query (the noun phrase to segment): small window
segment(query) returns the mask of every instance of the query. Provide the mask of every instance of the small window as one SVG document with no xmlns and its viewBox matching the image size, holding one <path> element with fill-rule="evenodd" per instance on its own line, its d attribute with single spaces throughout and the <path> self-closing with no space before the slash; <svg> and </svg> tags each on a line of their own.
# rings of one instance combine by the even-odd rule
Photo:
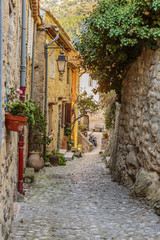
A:
<svg viewBox="0 0 160 240">
<path fill-rule="evenodd" d="M 55 51 L 54 50 L 50 53 L 49 54 L 49 77 L 54 79 L 55 77 L 55 68 L 56 60 Z"/>
<path fill-rule="evenodd" d="M 28 31 L 27 46 L 27 54 L 28 58 L 30 58 L 31 60 L 32 56 L 32 52 L 33 38 L 33 21 L 31 9 L 29 7 L 28 14 Z"/>
</svg>

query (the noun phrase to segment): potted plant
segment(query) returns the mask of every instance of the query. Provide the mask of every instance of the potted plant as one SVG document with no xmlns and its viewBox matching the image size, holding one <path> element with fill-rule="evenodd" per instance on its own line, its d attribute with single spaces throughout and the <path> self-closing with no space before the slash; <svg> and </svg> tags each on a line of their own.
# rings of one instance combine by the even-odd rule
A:
<svg viewBox="0 0 160 240">
<path fill-rule="evenodd" d="M 12 131 L 21 132 L 23 130 L 24 126 L 24 125 L 27 121 L 28 118 L 26 117 L 15 116 L 10 114 L 11 113 L 6 112 L 5 115 L 6 122 L 5 120 L 7 130 Z"/>
<path fill-rule="evenodd" d="M 51 153 L 46 156 L 49 160 L 52 165 L 52 166 L 65 165 L 66 165 L 66 161 L 64 155 L 55 151 L 54 149 Z"/>
<path fill-rule="evenodd" d="M 42 148 L 43 144 L 49 144 L 52 140 L 46 135 L 47 123 L 45 118 L 42 112 L 40 107 L 36 106 L 32 101 L 33 100 L 28 100 L 23 103 L 23 102 L 19 100 L 19 95 L 22 93 L 20 89 L 14 90 L 16 89 L 10 88 L 10 94 L 6 97 L 8 97 L 8 102 L 6 105 L 6 111 L 5 115 L 6 121 L 6 128 L 11 131 L 21 132 L 24 128 L 24 124 L 27 124 L 29 127 L 29 146 L 30 156 L 28 160 L 28 166 L 32 167 L 37 171 L 44 166 L 44 161 L 40 155 Z"/>
<path fill-rule="evenodd" d="M 35 109 L 35 105 L 33 104 L 31 100 L 24 102 L 24 103 L 18 99 L 18 94 L 21 94 L 21 90 L 20 89 L 14 90 L 12 87 L 10 93 L 8 96 L 8 102 L 10 102 L 6 104 L 6 114 L 5 112 L 6 126 L 7 130 L 12 131 L 20 132 L 23 130 L 25 122 L 26 123 L 34 124 L 35 122 L 33 113 Z"/>
<path fill-rule="evenodd" d="M 46 133 L 47 123 L 45 118 L 42 112 L 40 107 L 35 106 L 34 113 L 33 111 L 34 117 L 34 124 L 29 124 L 29 130 L 30 128 L 29 135 L 29 149 L 30 155 L 28 161 L 28 165 L 29 167 L 33 167 L 36 170 L 34 171 L 39 171 L 44 165 L 45 156 L 41 154 L 42 150 L 42 147 L 44 144 L 47 145 L 53 140 L 47 136 Z"/>
</svg>

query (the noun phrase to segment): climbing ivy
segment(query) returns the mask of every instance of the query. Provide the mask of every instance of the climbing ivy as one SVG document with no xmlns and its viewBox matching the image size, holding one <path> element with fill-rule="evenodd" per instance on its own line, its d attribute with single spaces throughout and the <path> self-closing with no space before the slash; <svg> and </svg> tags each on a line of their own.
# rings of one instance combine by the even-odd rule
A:
<svg viewBox="0 0 160 240">
<path fill-rule="evenodd" d="M 160 0 L 101 0 L 90 16 L 86 20 L 84 28 L 79 37 L 79 41 L 76 45 L 83 59 L 83 67 L 91 70 L 94 77 L 98 79 L 99 85 L 99 91 L 103 92 L 107 92 L 113 89 L 120 95 L 121 84 L 125 71 L 131 62 L 132 62 L 141 54 L 143 47 L 148 47 L 154 50 L 158 48 L 157 41 L 160 37 Z"/>
</svg>

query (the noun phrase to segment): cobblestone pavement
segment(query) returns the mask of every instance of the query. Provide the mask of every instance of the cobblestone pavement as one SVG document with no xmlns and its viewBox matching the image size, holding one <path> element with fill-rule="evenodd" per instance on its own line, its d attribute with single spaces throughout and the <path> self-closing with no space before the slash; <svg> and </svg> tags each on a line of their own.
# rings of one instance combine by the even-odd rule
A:
<svg viewBox="0 0 160 240">
<path fill-rule="evenodd" d="M 131 198 L 127 189 L 112 181 L 109 173 L 96 150 L 93 151 L 84 155 L 83 158 L 76 158 L 72 161 L 68 162 L 66 166 L 45 168 L 36 174 L 36 183 L 32 185 L 28 188 L 24 199 L 20 204 L 20 210 L 18 216 L 14 222 L 12 232 L 8 240 L 62 240 L 99 240 L 104 239 L 109 240 L 113 239 L 124 240 L 160 240 L 160 218 L 150 209 L 142 203 Z"/>
</svg>

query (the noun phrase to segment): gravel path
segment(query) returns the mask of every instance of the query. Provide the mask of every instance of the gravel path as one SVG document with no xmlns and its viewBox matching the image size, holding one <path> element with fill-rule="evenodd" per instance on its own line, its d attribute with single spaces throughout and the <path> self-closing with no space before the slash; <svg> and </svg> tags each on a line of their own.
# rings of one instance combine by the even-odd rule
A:
<svg viewBox="0 0 160 240">
<path fill-rule="evenodd" d="M 45 168 L 36 174 L 36 183 L 28 188 L 24 199 L 20 204 L 20 210 L 18 216 L 14 222 L 12 232 L 8 240 L 58 240 L 62 239 L 67 240 L 99 240 L 104 239 L 109 240 L 113 239 L 124 240 L 142 240 L 146 239 L 151 240 L 160 240 L 160 218 L 150 209 L 142 203 L 131 198 L 127 189 L 112 181 L 109 173 L 96 150 L 94 150 L 90 153 L 84 154 L 82 158 L 76 158 L 65 166 L 57 167 Z"/>
</svg>

